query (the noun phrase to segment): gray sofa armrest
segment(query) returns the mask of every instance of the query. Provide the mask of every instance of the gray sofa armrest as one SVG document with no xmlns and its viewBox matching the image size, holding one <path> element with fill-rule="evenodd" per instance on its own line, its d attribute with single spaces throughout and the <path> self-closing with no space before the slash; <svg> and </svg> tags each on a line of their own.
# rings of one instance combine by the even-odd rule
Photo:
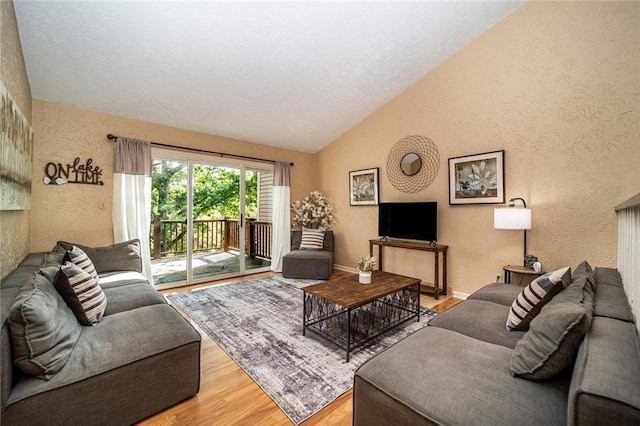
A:
<svg viewBox="0 0 640 426">
<path fill-rule="evenodd" d="M 569 394 L 568 425 L 595 425 L 599 424 L 614 425 L 640 424 L 640 359 L 638 355 L 640 341 L 634 324 L 606 317 L 594 317 L 591 328 L 584 339 L 578 353 L 573 372 L 573 377 Z"/>
</svg>

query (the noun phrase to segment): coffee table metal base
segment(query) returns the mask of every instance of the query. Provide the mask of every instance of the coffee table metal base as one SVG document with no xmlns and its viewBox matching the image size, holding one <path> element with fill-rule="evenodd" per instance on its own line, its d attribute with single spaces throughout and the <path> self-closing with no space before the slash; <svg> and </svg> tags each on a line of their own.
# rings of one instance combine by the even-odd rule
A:
<svg viewBox="0 0 640 426">
<path fill-rule="evenodd" d="M 314 295 L 303 291 L 303 336 L 307 329 L 338 346 L 346 351 L 346 361 L 349 362 L 349 355 L 353 350 L 366 346 L 379 336 L 384 333 L 413 318 L 420 320 L 420 287 L 418 282 L 417 284 L 355 307 L 346 308 Z"/>
</svg>

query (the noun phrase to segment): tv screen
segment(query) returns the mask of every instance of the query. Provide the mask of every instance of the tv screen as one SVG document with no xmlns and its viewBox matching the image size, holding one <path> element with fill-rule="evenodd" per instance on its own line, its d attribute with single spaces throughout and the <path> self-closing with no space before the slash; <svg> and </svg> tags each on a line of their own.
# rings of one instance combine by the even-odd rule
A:
<svg viewBox="0 0 640 426">
<path fill-rule="evenodd" d="M 379 203 L 378 231 L 379 237 L 385 237 L 416 240 L 433 241 L 437 241 L 437 202 L 396 202 L 392 203 Z"/>
</svg>

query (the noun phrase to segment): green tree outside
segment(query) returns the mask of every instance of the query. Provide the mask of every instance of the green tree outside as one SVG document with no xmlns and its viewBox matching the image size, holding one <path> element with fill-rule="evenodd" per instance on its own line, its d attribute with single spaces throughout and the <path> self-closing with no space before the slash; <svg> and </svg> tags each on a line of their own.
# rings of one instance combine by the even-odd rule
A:
<svg viewBox="0 0 640 426">
<path fill-rule="evenodd" d="M 214 166 L 195 164 L 193 170 L 193 207 L 194 217 L 200 219 L 216 219 L 231 218 L 235 219 L 239 218 L 240 194 L 240 170 Z M 187 180 L 187 174 L 186 163 L 161 160 L 156 160 L 153 165 L 152 176 L 152 218 L 159 217 L 163 220 L 186 220 Z M 246 171 L 245 204 L 246 218 L 256 218 L 258 213 L 258 172 L 252 171 Z"/>
</svg>

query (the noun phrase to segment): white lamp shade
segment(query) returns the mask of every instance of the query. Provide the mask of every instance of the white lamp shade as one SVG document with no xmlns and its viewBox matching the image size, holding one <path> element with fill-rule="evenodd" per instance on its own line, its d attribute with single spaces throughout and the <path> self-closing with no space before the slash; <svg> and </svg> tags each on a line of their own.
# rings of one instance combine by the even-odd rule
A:
<svg viewBox="0 0 640 426">
<path fill-rule="evenodd" d="M 498 208 L 494 209 L 494 229 L 520 230 L 531 230 L 531 209 L 525 208 L 508 207 L 506 208 Z"/>
</svg>

